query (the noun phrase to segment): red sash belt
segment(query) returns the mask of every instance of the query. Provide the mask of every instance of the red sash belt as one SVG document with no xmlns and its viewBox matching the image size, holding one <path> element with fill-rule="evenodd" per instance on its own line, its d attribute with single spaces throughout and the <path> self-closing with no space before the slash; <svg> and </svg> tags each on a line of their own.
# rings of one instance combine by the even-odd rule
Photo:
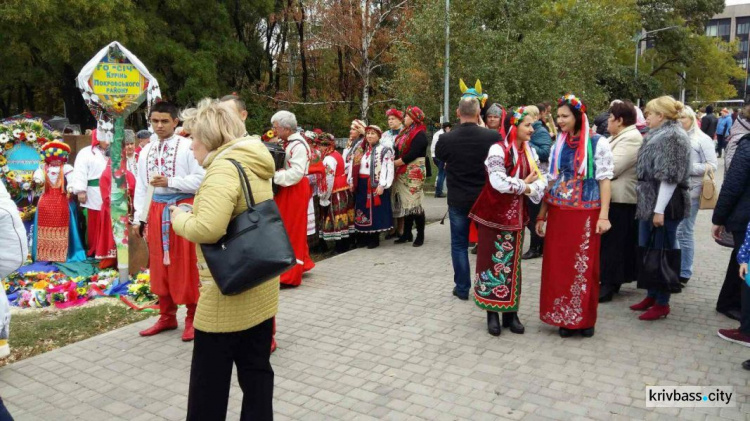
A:
<svg viewBox="0 0 750 421">
<path fill-rule="evenodd" d="M 371 201 L 374 201 L 374 206 L 381 206 L 381 200 L 380 196 L 376 194 L 369 182 L 369 176 L 361 174 L 359 176 L 360 179 L 368 180 L 367 185 L 367 199 L 366 208 L 371 208 Z"/>
</svg>

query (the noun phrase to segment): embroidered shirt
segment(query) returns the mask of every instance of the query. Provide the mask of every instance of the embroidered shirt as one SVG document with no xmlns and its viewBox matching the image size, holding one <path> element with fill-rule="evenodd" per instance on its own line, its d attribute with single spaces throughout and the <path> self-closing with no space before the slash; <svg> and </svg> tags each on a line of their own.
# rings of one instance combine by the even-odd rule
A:
<svg viewBox="0 0 750 421">
<path fill-rule="evenodd" d="M 496 144 L 491 147 L 487 158 L 485 161 L 485 166 L 489 175 L 489 179 L 492 186 L 497 192 L 510 194 L 521 195 L 525 193 L 527 185 L 523 179 L 517 178 L 507 174 L 505 163 L 505 152 L 500 144 Z M 546 176 L 538 179 L 529 185 L 531 192 L 529 196 L 530 200 L 535 203 L 540 203 L 544 195 L 547 185 Z M 531 148 L 531 153 L 534 160 L 539 166 L 539 159 L 537 153 Z"/>
<path fill-rule="evenodd" d="M 146 195 L 149 182 L 153 177 L 159 175 L 167 177 L 168 181 L 168 187 L 157 187 L 153 190 L 155 195 L 169 195 L 181 193 L 195 194 L 203 179 L 205 171 L 195 159 L 193 153 L 190 149 L 190 141 L 182 136 L 174 135 L 168 139 L 147 144 L 140 153 L 137 166 L 136 185 L 134 201 L 134 220 L 139 221 L 141 216 L 145 211 L 144 207 L 147 200 Z"/>
<path fill-rule="evenodd" d="M 73 193 L 77 193 L 85 192 L 88 200 L 80 206 L 93 210 L 100 210 L 102 205 L 102 199 L 99 186 L 88 186 L 90 180 L 98 180 L 106 167 L 108 159 L 102 149 L 97 146 L 87 146 L 79 151 L 75 159 L 74 168 L 74 173 L 71 182 Z"/>
<path fill-rule="evenodd" d="M 292 186 L 297 184 L 307 175 L 311 156 L 311 151 L 306 142 L 299 133 L 295 133 L 289 136 L 285 150 L 285 157 L 284 168 L 276 171 L 273 178 L 274 184 L 284 187 Z"/>
</svg>

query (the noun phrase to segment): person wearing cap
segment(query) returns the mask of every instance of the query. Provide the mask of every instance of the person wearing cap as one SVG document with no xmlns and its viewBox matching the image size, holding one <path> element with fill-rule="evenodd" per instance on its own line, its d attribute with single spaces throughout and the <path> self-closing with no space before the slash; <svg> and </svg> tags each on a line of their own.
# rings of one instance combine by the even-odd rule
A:
<svg viewBox="0 0 750 421">
<path fill-rule="evenodd" d="M 413 240 L 413 247 L 420 247 L 424 242 L 424 231 L 426 223 L 425 214 L 422 204 L 424 196 L 423 188 L 424 180 L 430 176 L 431 169 L 426 157 L 428 142 L 426 134 L 425 115 L 417 106 L 409 106 L 406 111 L 404 122 L 405 127 L 400 133 L 396 140 L 394 165 L 396 169 L 393 191 L 393 211 L 395 217 L 404 217 L 404 229 L 396 243 L 405 243 Z M 412 225 L 416 225 L 417 233 L 416 239 L 412 237 Z"/>
<path fill-rule="evenodd" d="M 384 132 L 380 141 L 380 144 L 386 147 L 393 149 L 395 145 L 395 139 L 403 128 L 404 113 L 394 108 L 392 108 L 386 111 L 387 121 L 389 129 Z"/>
<path fill-rule="evenodd" d="M 723 108 L 720 113 L 721 116 L 718 122 L 716 130 L 716 151 L 719 158 L 722 156 L 722 150 L 726 147 L 726 143 L 725 139 L 729 136 L 731 127 L 733 123 L 731 114 L 727 108 Z"/>
<path fill-rule="evenodd" d="M 32 261 L 67 262 L 85 261 L 86 255 L 77 228 L 75 204 L 68 198 L 73 189 L 69 182 L 73 176 L 74 168 L 67 163 L 71 147 L 61 141 L 49 141 L 42 146 L 42 156 L 45 162 L 34 172 L 33 177 L 36 182 L 44 185 L 43 193 L 38 202 L 33 228 L 32 255 Z"/>
<path fill-rule="evenodd" d="M 493 103 L 487 110 L 485 113 L 485 124 L 487 129 L 496 130 L 500 134 L 502 139 L 505 139 L 507 132 L 505 123 L 507 118 L 507 114 L 505 109 L 499 104 Z"/>
<path fill-rule="evenodd" d="M 99 187 L 99 181 L 107 163 L 107 153 L 111 139 L 99 136 L 97 130 L 92 130 L 92 143 L 79 151 L 75 160 L 73 177 L 69 180 L 73 193 L 77 195 L 79 205 L 86 209 L 87 237 L 87 256 L 93 256 L 97 247 L 97 243 L 101 238 L 99 231 L 102 200 Z"/>
<path fill-rule="evenodd" d="M 138 154 L 136 151 L 136 135 L 133 130 L 126 129 L 124 133 L 124 143 L 123 152 L 127 171 L 131 172 L 133 175 L 137 175 L 137 166 Z"/>
<path fill-rule="evenodd" d="M 140 151 L 151 141 L 152 133 L 148 130 L 143 129 L 137 132 L 136 136 L 138 144 L 135 149 L 135 154 L 140 154 Z"/>
<path fill-rule="evenodd" d="M 352 161 L 347 178 L 349 186 L 355 197 L 355 229 L 362 237 L 369 250 L 379 246 L 379 234 L 392 228 L 392 214 L 390 188 L 394 180 L 394 174 L 393 151 L 379 143 L 383 131 L 377 126 L 371 125 L 366 127 L 366 142 L 361 142 L 351 151 Z"/>
</svg>

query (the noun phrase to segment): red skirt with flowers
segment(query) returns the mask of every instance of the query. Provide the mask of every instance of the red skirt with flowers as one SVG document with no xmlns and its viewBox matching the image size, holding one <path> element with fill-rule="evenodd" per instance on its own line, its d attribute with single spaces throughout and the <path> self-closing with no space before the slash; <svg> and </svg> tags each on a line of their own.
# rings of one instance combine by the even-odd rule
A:
<svg viewBox="0 0 750 421">
<path fill-rule="evenodd" d="M 523 231 L 514 231 L 502 230 L 488 227 L 477 223 L 478 237 L 476 271 L 474 282 L 474 298 L 476 305 L 487 311 L 502 312 L 517 312 L 520 302 L 522 273 L 521 268 L 521 259 L 523 243 Z"/>
<path fill-rule="evenodd" d="M 600 235 L 594 233 L 600 209 L 584 210 L 570 210 L 551 205 L 548 214 L 542 272 L 540 303 L 540 317 L 542 321 L 551 325 L 571 329 L 583 329 L 596 326 L 599 291 Z"/>
</svg>

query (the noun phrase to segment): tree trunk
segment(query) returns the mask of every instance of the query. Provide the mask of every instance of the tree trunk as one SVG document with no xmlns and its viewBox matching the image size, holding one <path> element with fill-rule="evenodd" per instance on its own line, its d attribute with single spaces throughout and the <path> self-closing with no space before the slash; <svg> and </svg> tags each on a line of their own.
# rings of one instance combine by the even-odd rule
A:
<svg viewBox="0 0 750 421">
<path fill-rule="evenodd" d="M 33 87 L 23 82 L 23 86 L 26 99 L 26 103 L 28 111 L 32 112 L 36 111 L 35 100 L 35 96 Z"/>
<path fill-rule="evenodd" d="M 306 102 L 308 99 L 308 72 L 306 58 L 306 49 L 304 39 L 304 27 L 306 15 L 302 1 L 300 0 L 299 4 L 300 12 L 300 18 L 297 22 L 299 41 L 300 56 L 302 71 L 302 100 Z"/>
<path fill-rule="evenodd" d="M 338 78 L 339 93 L 342 100 L 346 100 L 346 95 L 344 81 L 344 66 L 343 55 L 341 47 L 337 45 L 337 61 L 339 73 Z"/>
</svg>

